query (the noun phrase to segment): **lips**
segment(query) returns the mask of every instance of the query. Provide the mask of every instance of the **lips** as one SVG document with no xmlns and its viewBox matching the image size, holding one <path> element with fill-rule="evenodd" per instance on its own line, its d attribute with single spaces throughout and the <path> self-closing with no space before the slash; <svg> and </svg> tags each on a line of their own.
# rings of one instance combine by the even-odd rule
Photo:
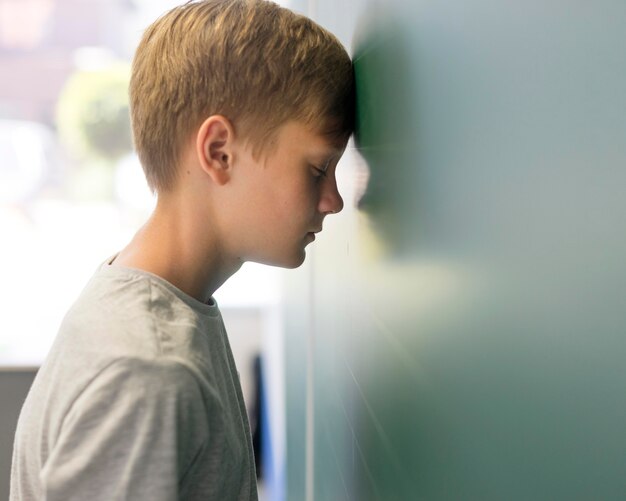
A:
<svg viewBox="0 0 626 501">
<path fill-rule="evenodd" d="M 313 239 L 311 240 L 315 240 L 315 235 L 323 230 L 322 229 L 321 227 L 319 228 L 314 230 L 308 233 L 307 232 L 307 236 L 309 236 Z"/>
</svg>

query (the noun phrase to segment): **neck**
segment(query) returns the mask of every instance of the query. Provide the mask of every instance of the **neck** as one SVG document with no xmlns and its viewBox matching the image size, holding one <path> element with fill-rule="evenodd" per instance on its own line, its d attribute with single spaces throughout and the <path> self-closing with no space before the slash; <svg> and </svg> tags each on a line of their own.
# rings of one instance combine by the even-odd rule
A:
<svg viewBox="0 0 626 501">
<path fill-rule="evenodd" d="M 120 253 L 113 264 L 148 271 L 166 280 L 187 294 L 202 302 L 207 302 L 216 290 L 233 274 L 242 266 L 242 261 L 236 258 L 229 257 L 227 252 L 220 246 L 217 227 L 211 225 L 211 219 L 207 213 L 201 217 L 192 203 L 185 204 L 179 199 L 161 197 L 153 214 L 128 245 Z"/>
</svg>

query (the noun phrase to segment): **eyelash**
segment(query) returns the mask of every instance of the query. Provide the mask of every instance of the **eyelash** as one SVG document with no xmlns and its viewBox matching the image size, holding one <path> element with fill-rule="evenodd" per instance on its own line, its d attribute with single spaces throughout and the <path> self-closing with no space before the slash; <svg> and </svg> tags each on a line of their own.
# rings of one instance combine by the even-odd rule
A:
<svg viewBox="0 0 626 501">
<path fill-rule="evenodd" d="M 315 166 L 312 166 L 312 167 L 318 175 L 314 176 L 319 179 L 327 177 L 327 171 L 322 169 Z"/>
</svg>

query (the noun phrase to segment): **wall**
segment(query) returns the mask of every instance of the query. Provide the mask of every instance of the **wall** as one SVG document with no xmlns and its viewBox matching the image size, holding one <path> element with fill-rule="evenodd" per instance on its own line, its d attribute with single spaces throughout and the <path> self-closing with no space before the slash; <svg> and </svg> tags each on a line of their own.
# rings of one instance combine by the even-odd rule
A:
<svg viewBox="0 0 626 501">
<path fill-rule="evenodd" d="M 626 265 L 626 202 L 622 192 L 626 182 L 626 57 L 626 5 L 617 1 L 582 2 L 394 1 L 351 4 L 354 14 L 334 11 L 330 1 L 315 1 L 315 12 L 323 26 L 350 26 L 358 80 L 360 155 L 350 151 L 340 166 L 347 209 L 326 222 L 324 232 L 309 251 L 309 263 L 292 275 L 285 312 L 285 348 L 287 428 L 287 500 L 358 500 L 524 500 L 621 499 L 624 494 L 626 391 Z"/>
</svg>

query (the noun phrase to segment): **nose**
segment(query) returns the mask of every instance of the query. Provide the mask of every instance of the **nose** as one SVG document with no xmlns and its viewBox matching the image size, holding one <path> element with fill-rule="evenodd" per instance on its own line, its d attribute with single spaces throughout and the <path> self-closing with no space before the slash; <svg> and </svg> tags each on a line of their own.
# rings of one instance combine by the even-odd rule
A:
<svg viewBox="0 0 626 501">
<path fill-rule="evenodd" d="M 343 209 L 344 203 L 337 186 L 335 177 L 333 176 L 327 179 L 322 190 L 319 205 L 319 211 L 324 214 L 338 213 Z"/>
</svg>

